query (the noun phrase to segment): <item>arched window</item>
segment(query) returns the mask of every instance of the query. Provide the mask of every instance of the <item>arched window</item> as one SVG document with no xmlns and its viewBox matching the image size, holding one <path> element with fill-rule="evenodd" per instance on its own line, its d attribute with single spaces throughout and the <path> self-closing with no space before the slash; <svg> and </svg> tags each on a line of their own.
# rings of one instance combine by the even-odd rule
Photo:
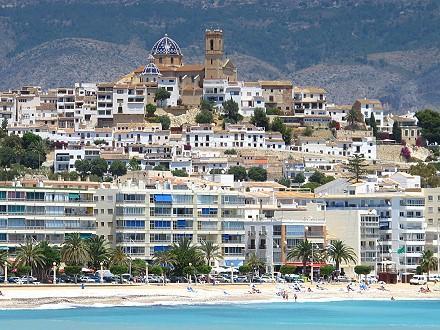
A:
<svg viewBox="0 0 440 330">
<path fill-rule="evenodd" d="M 212 38 L 210 41 L 210 50 L 214 50 L 214 41 Z"/>
</svg>

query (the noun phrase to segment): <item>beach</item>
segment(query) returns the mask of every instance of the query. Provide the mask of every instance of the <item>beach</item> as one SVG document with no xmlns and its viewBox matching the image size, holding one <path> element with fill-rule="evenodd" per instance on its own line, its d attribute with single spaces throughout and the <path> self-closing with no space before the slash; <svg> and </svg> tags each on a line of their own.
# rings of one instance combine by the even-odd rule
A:
<svg viewBox="0 0 440 330">
<path fill-rule="evenodd" d="M 248 303 L 293 302 L 295 293 L 298 302 L 352 300 L 390 300 L 393 296 L 394 300 L 440 299 L 440 285 L 430 284 L 431 292 L 427 293 L 418 292 L 420 286 L 412 286 L 405 284 L 385 285 L 386 291 L 380 289 L 381 285 L 372 285 L 366 290 L 360 290 L 357 286 L 354 291 L 347 292 L 347 284 L 326 284 L 321 286 L 325 289 L 318 289 L 314 286 L 305 284 L 301 292 L 294 292 L 290 284 L 259 284 L 255 286 L 259 293 L 253 293 L 249 284 L 232 284 L 214 285 L 202 284 L 188 286 L 184 284 L 168 284 L 164 286 L 153 284 L 104 285 L 96 284 L 86 284 L 82 290 L 81 285 L 0 285 L 0 309 L 66 308 L 72 308 L 81 306 L 88 307 L 133 306 L 193 304 Z M 288 293 L 288 301 L 278 294 L 283 291 Z"/>
</svg>

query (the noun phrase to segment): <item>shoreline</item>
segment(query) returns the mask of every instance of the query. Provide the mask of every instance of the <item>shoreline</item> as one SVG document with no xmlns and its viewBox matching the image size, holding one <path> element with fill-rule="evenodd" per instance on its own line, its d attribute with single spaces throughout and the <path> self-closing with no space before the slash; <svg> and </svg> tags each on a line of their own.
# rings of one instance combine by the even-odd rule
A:
<svg viewBox="0 0 440 330">
<path fill-rule="evenodd" d="M 310 286 L 306 285 L 301 292 L 294 292 L 289 284 L 256 284 L 261 293 L 249 293 L 250 284 L 218 285 L 192 285 L 190 291 L 187 284 L 168 284 L 164 286 L 137 284 L 132 285 L 110 285 L 106 286 L 94 285 L 86 285 L 84 290 L 78 285 L 60 286 L 47 285 L 29 286 L 0 286 L 0 290 L 3 294 L 0 298 L 0 310 L 29 310 L 52 309 L 93 308 L 167 306 L 198 305 L 249 304 L 284 303 L 294 303 L 294 294 L 297 294 L 297 303 L 314 302 L 325 302 L 375 300 L 382 301 L 391 300 L 391 296 L 396 300 L 440 300 L 440 285 L 430 285 L 431 293 L 418 293 L 419 286 L 411 286 L 407 284 L 386 285 L 387 291 L 379 290 L 380 285 L 373 285 L 366 291 L 357 290 L 352 292 L 347 292 L 345 284 L 326 284 L 324 290 L 318 290 L 312 286 L 312 292 L 307 291 Z M 276 294 L 282 290 L 286 290 L 290 296 L 288 302 Z"/>
</svg>

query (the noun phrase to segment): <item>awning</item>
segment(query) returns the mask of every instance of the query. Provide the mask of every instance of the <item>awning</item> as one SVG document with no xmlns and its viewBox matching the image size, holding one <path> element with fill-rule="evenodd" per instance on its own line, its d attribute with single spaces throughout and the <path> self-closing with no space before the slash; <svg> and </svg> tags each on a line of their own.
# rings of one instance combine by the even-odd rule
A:
<svg viewBox="0 0 440 330">
<path fill-rule="evenodd" d="M 169 194 L 156 194 L 155 196 L 154 194 L 154 199 L 155 203 L 172 203 L 172 196 Z"/>
<path fill-rule="evenodd" d="M 0 246 L 0 250 L 3 250 L 8 251 L 9 249 L 9 247 L 5 246 Z"/>
</svg>

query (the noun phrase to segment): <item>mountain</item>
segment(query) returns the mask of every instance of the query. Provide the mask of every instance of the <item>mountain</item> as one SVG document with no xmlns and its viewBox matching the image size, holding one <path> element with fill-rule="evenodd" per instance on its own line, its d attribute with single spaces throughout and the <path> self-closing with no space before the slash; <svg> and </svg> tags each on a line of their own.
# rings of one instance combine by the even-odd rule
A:
<svg viewBox="0 0 440 330">
<path fill-rule="evenodd" d="M 403 112 L 428 107 L 436 108 L 440 107 L 440 83 L 437 77 L 440 70 L 440 2 L 435 0 L 196 0 L 121 0 L 0 0 L 0 89 L 6 89 L 28 84 L 36 84 L 46 88 L 62 85 L 68 86 L 77 81 L 109 81 L 146 62 L 147 55 L 155 41 L 167 32 L 182 48 L 187 63 L 200 60 L 203 55 L 203 33 L 206 28 L 222 28 L 225 33 L 225 50 L 238 66 L 240 78 L 249 80 L 262 79 L 290 79 L 300 85 L 318 85 L 329 89 L 331 101 L 350 104 L 357 97 L 380 98 L 390 110 Z"/>
</svg>

